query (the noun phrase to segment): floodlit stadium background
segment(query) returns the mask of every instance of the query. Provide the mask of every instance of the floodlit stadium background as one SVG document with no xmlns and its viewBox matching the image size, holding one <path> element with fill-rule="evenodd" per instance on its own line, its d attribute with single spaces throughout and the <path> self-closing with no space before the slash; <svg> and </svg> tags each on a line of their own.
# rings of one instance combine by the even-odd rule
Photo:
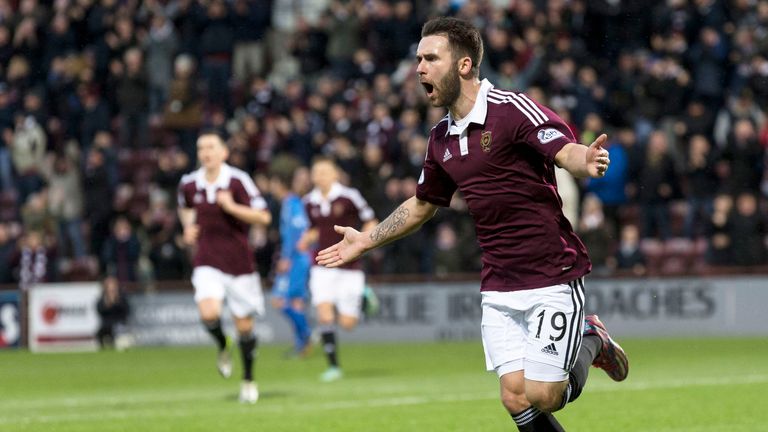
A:
<svg viewBox="0 0 768 432">
<path fill-rule="evenodd" d="M 510 430 L 513 426 L 497 402 L 494 376 L 484 373 L 479 334 L 478 279 L 479 255 L 465 203 L 458 196 L 418 233 L 369 255 L 365 269 L 382 300 L 381 312 L 354 333 L 340 335 L 347 380 L 327 387 L 314 381 L 323 364 L 319 353 L 303 362 L 281 359 L 290 337 L 287 323 L 273 313 L 258 327 L 263 346 L 256 370 L 263 396 L 255 408 L 236 405 L 232 383 L 219 381 L 212 369 L 213 349 L 198 323 L 188 280 L 190 269 L 175 212 L 175 190 L 181 175 L 195 167 L 195 135 L 202 127 L 220 129 L 233 149 L 230 163 L 251 173 L 265 194 L 267 174 L 286 153 L 306 164 L 318 153 L 335 157 L 381 218 L 414 192 L 430 129 L 445 113 L 428 107 L 414 75 L 413 53 L 421 25 L 429 16 L 451 14 L 470 20 L 483 30 L 486 51 L 481 74 L 499 87 L 520 90 L 556 110 L 584 143 L 607 131 L 613 166 L 604 180 L 584 182 L 558 178 L 566 214 L 589 248 L 595 268 L 587 286 L 590 305 L 626 345 L 634 368 L 627 383 L 613 386 L 596 370 L 582 400 L 560 414 L 568 430 L 765 431 L 766 414 L 756 408 L 766 381 L 767 328 L 759 307 L 767 301 L 766 194 L 765 150 L 768 145 L 768 0 L 566 1 L 303 1 L 294 9 L 292 1 L 0 1 L 0 348 L 0 425 L 0 430 L 251 430 Z M 130 293 L 134 311 L 125 333 L 131 347 L 123 352 L 34 355 L 31 351 L 93 349 L 94 301 L 101 275 L 116 274 Z M 277 236 L 273 228 L 253 231 L 254 257 L 269 289 Z M 119 221 L 130 233 L 117 237 L 112 227 Z"/>
</svg>

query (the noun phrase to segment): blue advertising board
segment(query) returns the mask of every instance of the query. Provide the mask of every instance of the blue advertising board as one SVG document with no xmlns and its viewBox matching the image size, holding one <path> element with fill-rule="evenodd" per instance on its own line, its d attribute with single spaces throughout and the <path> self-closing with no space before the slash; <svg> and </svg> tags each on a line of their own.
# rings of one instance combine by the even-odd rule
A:
<svg viewBox="0 0 768 432">
<path fill-rule="evenodd" d="M 11 348 L 16 348 L 20 346 L 21 332 L 20 301 L 20 291 L 0 291 L 0 349 Z"/>
</svg>

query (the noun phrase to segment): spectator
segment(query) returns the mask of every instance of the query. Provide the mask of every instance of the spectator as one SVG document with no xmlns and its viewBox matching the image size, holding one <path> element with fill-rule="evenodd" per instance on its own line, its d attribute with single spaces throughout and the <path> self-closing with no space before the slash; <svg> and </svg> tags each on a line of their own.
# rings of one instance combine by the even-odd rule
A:
<svg viewBox="0 0 768 432">
<path fill-rule="evenodd" d="M 327 55 L 331 68 L 334 74 L 344 79 L 352 78 L 354 67 L 353 58 L 354 54 L 361 46 L 361 32 L 363 23 L 361 21 L 365 19 L 366 8 L 357 1 L 331 0 L 328 11 L 328 28 L 333 30 L 328 32 Z"/>
<path fill-rule="evenodd" d="M 189 275 L 190 271 L 182 237 L 178 230 L 171 231 L 162 231 L 157 234 L 154 242 L 149 251 L 149 259 L 152 265 L 154 279 L 159 281 L 166 280 L 179 280 L 183 279 Z"/>
<path fill-rule="evenodd" d="M 760 265 L 766 263 L 766 236 L 768 232 L 768 227 L 764 218 L 758 211 L 757 197 L 751 192 L 743 192 L 737 196 L 735 209 L 730 226 L 730 237 L 733 245 L 732 252 L 732 259 L 734 265 L 749 266 Z"/>
<path fill-rule="evenodd" d="M 463 268 L 462 255 L 456 252 L 459 250 L 458 237 L 454 227 L 449 223 L 443 222 L 437 226 L 435 246 L 436 246 L 434 269 L 436 275 L 444 277 L 452 273 L 457 273 Z"/>
<path fill-rule="evenodd" d="M 48 189 L 48 207 L 50 214 L 56 221 L 58 229 L 58 243 L 61 255 L 72 256 L 79 259 L 84 257 L 86 253 L 84 241 L 82 235 L 82 216 L 84 200 L 80 172 L 77 168 L 79 155 L 76 147 L 76 143 L 70 142 L 63 154 L 58 154 L 52 157 L 45 171 L 46 178 L 50 185 Z M 69 247 L 69 254 L 64 252 L 65 245 Z"/>
<path fill-rule="evenodd" d="M 50 136 L 55 136 L 55 132 L 53 125 L 49 120 L 53 120 L 49 114 L 48 107 L 43 104 L 43 94 L 44 92 L 42 88 L 34 88 L 29 90 L 23 95 L 22 106 L 22 111 L 26 118 L 31 118 L 39 125 L 43 128 L 46 129 Z"/>
<path fill-rule="evenodd" d="M 718 189 L 718 184 L 715 170 L 716 154 L 706 137 L 702 135 L 695 135 L 690 139 L 685 169 L 685 177 L 687 189 L 687 199 L 688 207 L 684 223 L 684 235 L 693 240 L 703 233 L 704 220 L 712 211 L 712 202 L 714 195 Z"/>
<path fill-rule="evenodd" d="M 24 117 L 17 114 L 14 132 L 4 131 L 4 139 L 12 145 L 11 154 L 14 167 L 17 177 L 16 181 L 19 205 L 24 204 L 29 196 L 43 188 L 44 182 L 41 174 L 43 169 L 47 142 L 46 136 L 42 128 L 33 117 Z"/>
<path fill-rule="evenodd" d="M 7 84 L 0 82 L 0 179 L 0 192 L 8 191 L 16 188 L 13 167 L 12 154 L 14 119 L 14 108 L 12 104 Z"/>
<path fill-rule="evenodd" d="M 26 290 L 39 283 L 55 281 L 55 250 L 47 241 L 45 234 L 40 231 L 31 230 L 24 233 L 19 241 L 19 245 L 15 255 L 11 260 L 13 272 L 16 280 L 22 290 Z"/>
<path fill-rule="evenodd" d="M 31 76 L 31 71 L 39 71 L 44 70 L 40 65 L 42 54 L 42 46 L 38 24 L 35 18 L 31 17 L 23 17 L 15 28 L 13 42 L 13 46 L 16 53 L 24 53 L 21 55 L 14 55 L 9 61 L 7 72 L 7 79 L 13 86 L 20 90 L 25 90 L 33 78 Z"/>
<path fill-rule="evenodd" d="M 195 77 L 195 61 L 190 55 L 182 54 L 177 57 L 174 62 L 174 77 L 170 84 L 168 99 L 163 112 L 163 126 L 176 134 L 177 140 L 182 150 L 187 156 L 190 166 L 194 166 L 196 162 L 196 149 L 195 145 L 198 128 L 201 126 L 203 118 L 203 102 L 198 93 Z"/>
<path fill-rule="evenodd" d="M 109 172 L 107 168 L 105 152 L 98 148 L 91 148 L 86 161 L 83 179 L 84 211 L 84 215 L 89 227 L 90 235 L 90 252 L 100 256 L 109 233 L 110 223 L 113 211 L 111 206 L 104 204 L 112 201 L 114 188 L 109 178 Z"/>
<path fill-rule="evenodd" d="M 638 182 L 639 188 L 638 199 L 641 206 L 643 223 L 641 233 L 643 238 L 656 237 L 665 240 L 671 236 L 669 205 L 676 191 L 676 183 L 677 179 L 673 161 L 670 155 L 667 136 L 662 131 L 656 131 L 649 137 L 644 163 L 638 175 Z"/>
<path fill-rule="evenodd" d="M 109 61 L 119 61 L 125 58 L 125 54 L 129 51 L 136 48 L 140 45 L 138 39 L 135 25 L 132 17 L 124 14 L 116 13 L 113 19 L 114 24 L 112 24 L 110 30 L 103 36 L 109 51 Z"/>
<path fill-rule="evenodd" d="M 144 66 L 143 54 L 139 48 L 132 47 L 124 52 L 123 63 L 116 63 L 117 80 L 116 85 L 116 92 L 120 118 L 120 148 L 137 148 L 149 146 L 147 140 L 148 134 L 148 121 L 147 114 L 149 106 L 149 85 Z"/>
<path fill-rule="evenodd" d="M 599 82 L 597 73 L 593 67 L 585 66 L 578 70 L 578 79 L 575 86 L 576 107 L 573 111 L 574 115 L 574 120 L 577 124 L 581 124 L 585 122 L 585 118 L 579 115 L 591 114 L 596 116 L 599 121 L 600 117 L 595 114 L 602 112 L 605 103 L 606 91 L 603 85 Z"/>
<path fill-rule="evenodd" d="M 697 191 L 715 193 L 697 182 L 713 183 L 710 169 L 691 168 L 691 146 L 700 147 L 697 134 L 709 141 L 718 181 L 732 193 L 758 193 L 765 175 L 764 156 L 768 134 L 764 111 L 768 105 L 768 5 L 765 1 L 671 0 L 610 2 L 562 1 L 425 2 L 337 0 L 311 2 L 248 0 L 117 2 L 47 2 L 24 0 L 1 7 L 5 21 L 0 24 L 0 125 L 0 194 L 4 218 L 15 218 L 26 201 L 45 187 L 42 168 L 47 152 L 61 153 L 70 137 L 80 142 L 83 187 L 113 191 L 120 180 L 147 179 L 158 185 L 195 165 L 194 140 L 204 122 L 232 136 L 233 162 L 257 171 L 267 166 L 278 151 L 296 151 L 306 163 L 317 154 L 337 154 L 349 168 L 365 159 L 366 167 L 354 166 L 351 182 L 364 182 L 365 196 L 376 203 L 390 178 L 419 177 L 424 152 L 418 141 L 446 112 L 428 107 L 417 80 L 403 79 L 413 73 L 410 45 L 425 15 L 459 15 L 485 28 L 487 76 L 552 104 L 578 137 L 593 132 L 596 120 L 615 130 L 609 175 L 622 176 L 626 186 L 607 178 L 584 185 L 602 199 L 605 218 L 617 228 L 634 221 L 637 200 L 644 220 L 649 189 L 645 181 L 656 169 L 645 162 L 646 143 L 655 129 L 669 134 L 667 155 L 675 161 L 672 195 L 651 206 L 663 214 L 671 199 L 687 200 L 691 208 L 680 235 L 701 236 L 697 217 L 710 219 Z M 92 241 L 91 252 L 99 256 L 115 210 L 85 193 L 84 235 Z M 141 213 L 150 185 L 143 180 L 123 205 L 135 218 Z M 92 147 L 101 148 L 106 182 L 100 187 L 89 162 Z M 133 150 L 150 144 L 174 152 L 179 146 L 187 155 L 158 158 L 155 166 L 153 152 Z M 147 114 L 162 114 L 161 129 L 147 133 Z M 616 169 L 621 157 L 618 142 L 626 152 L 627 168 Z M 446 220 L 453 224 L 467 215 L 460 211 Z M 121 145 L 103 147 L 114 133 Z M 42 214 L 28 206 L 25 219 Z M 290 50 L 298 42 L 301 54 L 298 60 Z M 25 129 L 25 118 L 32 118 L 37 127 Z M 462 227 L 454 226 L 460 245 L 463 239 Z M 759 209 L 766 205 L 765 196 L 757 195 Z M 117 172 L 118 153 L 124 173 Z M 194 61 L 199 60 L 200 74 L 195 73 Z M 379 156 L 369 150 L 380 145 Z M 9 198 L 18 204 L 7 209 Z"/>
<path fill-rule="evenodd" d="M 234 40 L 234 32 L 230 22 L 230 15 L 227 4 L 222 0 L 214 0 L 207 4 L 207 9 L 201 23 L 200 40 L 201 69 L 202 77 L 206 83 L 208 104 L 224 110 L 228 113 L 231 107 L 230 102 L 229 85 L 231 70 L 232 53 Z"/>
<path fill-rule="evenodd" d="M 765 114 L 755 102 L 750 90 L 743 90 L 735 97 L 729 98 L 728 103 L 719 110 L 716 118 L 713 132 L 715 141 L 719 149 L 724 149 L 728 144 L 729 139 L 732 135 L 734 126 L 737 121 L 743 119 L 747 119 L 756 125 L 761 125 L 765 124 Z"/>
<path fill-rule="evenodd" d="M 642 276 L 646 274 L 646 259 L 640 247 L 640 237 L 638 227 L 634 225 L 626 225 L 622 227 L 620 243 L 612 259 L 608 261 L 609 267 L 621 270 L 629 271 L 636 276 Z"/>
<path fill-rule="evenodd" d="M 106 270 L 114 274 L 120 283 L 137 281 L 137 267 L 141 250 L 141 246 L 137 237 L 129 220 L 123 216 L 118 216 L 114 222 L 112 232 L 109 238 L 105 242 L 101 253 L 102 265 L 102 272 Z"/>
<path fill-rule="evenodd" d="M 46 235 L 56 232 L 56 225 L 55 220 L 50 213 L 48 203 L 48 189 L 44 189 L 31 195 L 30 195 L 27 201 L 21 209 L 20 214 L 23 227 L 25 231 L 38 231 Z"/>
<path fill-rule="evenodd" d="M 283 148 L 289 153 L 297 157 L 304 166 L 308 166 L 315 155 L 315 149 L 313 145 L 313 136 L 311 126 L 306 112 L 300 108 L 296 107 L 290 111 L 290 123 L 292 126 L 288 135 L 284 140 Z M 266 168 L 263 159 L 259 167 L 262 170 Z"/>
<path fill-rule="evenodd" d="M 613 251 L 611 247 L 614 229 L 606 220 L 603 213 L 602 204 L 597 196 L 593 194 L 589 194 L 584 197 L 582 208 L 581 216 L 576 225 L 577 233 L 584 243 L 589 253 L 593 267 L 593 271 L 597 274 L 605 274 L 608 270 L 608 260 Z"/>
<path fill-rule="evenodd" d="M 619 55 L 616 67 L 608 71 L 608 76 L 604 80 L 607 86 L 606 109 L 606 117 L 615 123 L 622 126 L 626 126 L 632 123 L 633 114 L 637 111 L 636 101 L 637 95 L 636 89 L 640 76 L 640 72 L 637 58 L 631 52 L 624 52 Z"/>
<path fill-rule="evenodd" d="M 114 348 L 116 345 L 116 340 L 119 336 L 119 327 L 126 324 L 128 318 L 130 313 L 130 308 L 126 294 L 121 290 L 119 280 L 113 276 L 107 276 L 102 281 L 102 293 L 96 305 L 100 320 L 100 324 L 96 336 L 99 345 L 102 349 L 109 348 Z"/>
<path fill-rule="evenodd" d="M 763 161 L 764 151 L 760 146 L 754 124 L 750 120 L 742 119 L 735 123 L 733 133 L 722 153 L 722 158 L 726 166 L 727 179 L 726 186 L 733 195 L 743 192 L 753 192 L 759 190 L 760 182 L 763 175 Z"/>
<path fill-rule="evenodd" d="M 142 216 L 142 224 L 145 228 L 149 241 L 149 258 L 152 265 L 153 273 L 155 280 L 181 280 L 187 275 L 188 267 L 188 260 L 176 221 L 176 214 L 169 207 L 169 197 L 174 195 L 161 190 L 156 190 L 151 193 L 149 209 Z"/>
<path fill-rule="evenodd" d="M 51 20 L 45 45 L 43 59 L 43 66 L 45 69 L 49 68 L 52 60 L 56 57 L 65 56 L 77 50 L 77 44 L 75 35 L 70 26 L 70 18 L 64 13 L 58 11 Z"/>
<path fill-rule="evenodd" d="M 266 70 L 265 41 L 266 32 L 270 23 L 271 7 L 271 2 L 264 0 L 257 1 L 237 0 L 234 3 L 231 20 L 234 31 L 233 76 L 236 83 L 246 83 L 254 76 L 263 75 Z"/>
<path fill-rule="evenodd" d="M 108 105 L 98 90 L 82 86 L 78 90 L 78 95 L 81 102 L 82 110 L 78 136 L 82 147 L 83 154 L 87 156 L 99 132 L 110 130 L 111 126 L 111 116 Z"/>
<path fill-rule="evenodd" d="M 17 248 L 9 224 L 0 221 L 0 285 L 9 284 L 14 282 L 12 267 L 12 261 Z"/>
<path fill-rule="evenodd" d="M 328 63 L 326 52 L 328 37 L 327 33 L 319 26 L 311 26 L 304 22 L 301 22 L 297 31 L 294 36 L 292 49 L 294 57 L 298 59 L 299 63 L 299 73 L 312 83 L 326 67 Z"/>
<path fill-rule="evenodd" d="M 713 212 L 710 216 L 707 222 L 707 232 L 708 244 L 705 258 L 708 263 L 716 266 L 731 265 L 733 262 L 732 258 L 733 244 L 731 236 L 733 222 L 732 217 L 733 199 L 730 195 L 721 193 L 714 198 L 713 205 Z"/>
<path fill-rule="evenodd" d="M 692 46 L 688 54 L 694 78 L 693 83 L 693 95 L 703 100 L 708 105 L 717 106 L 721 103 L 723 94 L 723 84 L 726 72 L 725 68 L 728 52 L 726 42 L 716 28 L 710 27 L 703 27 L 700 33 L 700 40 Z"/>
<path fill-rule="evenodd" d="M 689 103 L 685 112 L 680 116 L 680 120 L 675 123 L 674 128 L 678 143 L 685 142 L 692 136 L 696 135 L 711 136 L 714 122 L 714 114 L 711 110 L 713 105 L 708 105 L 699 100 L 694 100 Z M 679 153 L 685 153 L 685 150 Z"/>
<path fill-rule="evenodd" d="M 153 179 L 153 183 L 170 196 L 174 196 L 175 192 L 183 174 L 187 171 L 190 164 L 186 154 L 175 149 L 169 149 L 158 154 L 157 161 L 157 170 L 154 175 Z"/>
<path fill-rule="evenodd" d="M 155 114 L 161 112 L 167 98 L 173 74 L 173 63 L 179 44 L 175 28 L 170 20 L 161 11 L 155 11 L 151 18 L 149 32 L 143 44 L 146 54 L 146 61 L 147 69 L 152 72 L 148 74 L 149 108 L 150 113 Z"/>
<path fill-rule="evenodd" d="M 2 23 L 0 26 L 0 64 L 7 65 L 14 53 L 13 41 L 12 39 L 13 33 L 8 23 Z"/>
</svg>

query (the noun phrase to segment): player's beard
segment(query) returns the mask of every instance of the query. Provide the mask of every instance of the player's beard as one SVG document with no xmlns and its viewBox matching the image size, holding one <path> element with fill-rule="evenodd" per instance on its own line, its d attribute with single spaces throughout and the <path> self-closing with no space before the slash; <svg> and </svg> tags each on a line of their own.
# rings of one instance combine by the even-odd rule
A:
<svg viewBox="0 0 768 432">
<path fill-rule="evenodd" d="M 457 69 L 452 68 L 440 81 L 437 87 L 439 94 L 438 98 L 434 101 L 433 106 L 450 108 L 458 100 L 461 90 L 460 77 Z"/>
</svg>

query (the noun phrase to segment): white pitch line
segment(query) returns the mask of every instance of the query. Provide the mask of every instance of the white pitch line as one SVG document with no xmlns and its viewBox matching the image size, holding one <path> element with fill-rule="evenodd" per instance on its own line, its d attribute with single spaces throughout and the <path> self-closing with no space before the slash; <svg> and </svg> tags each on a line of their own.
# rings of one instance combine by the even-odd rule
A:
<svg viewBox="0 0 768 432">
<path fill-rule="evenodd" d="M 691 387 L 719 386 L 728 385 L 742 385 L 764 383 L 768 382 L 768 375 L 762 374 L 747 375 L 730 377 L 704 377 L 693 379 L 676 379 L 660 381 L 633 381 L 631 380 L 625 383 L 605 383 L 587 384 L 585 391 L 612 392 L 635 391 L 673 389 Z"/>
<path fill-rule="evenodd" d="M 100 411 L 95 408 L 99 406 L 119 404 L 178 401 L 211 400 L 211 393 L 191 392 L 152 393 L 142 396 L 98 398 L 64 398 L 57 400 L 47 400 L 49 408 L 53 402 L 56 406 L 73 407 L 87 407 L 91 411 L 87 413 L 72 413 L 26 416 L 0 416 L 0 424 L 31 424 L 48 423 L 116 420 L 140 417 L 145 418 L 164 418 L 190 416 L 189 408 L 173 409 L 164 408 L 131 410 L 124 406 L 121 410 Z M 273 405 L 267 400 L 251 408 L 255 413 L 277 413 L 303 411 L 308 412 L 319 411 L 396 406 L 409 406 L 436 403 L 448 403 L 472 401 L 495 400 L 498 396 L 495 391 L 481 393 L 391 397 L 366 400 L 343 400 L 315 403 L 305 403 L 288 407 L 284 405 Z M 598 383 L 588 386 L 587 392 L 611 392 L 661 390 L 689 387 L 740 385 L 768 383 L 768 375 L 746 375 L 737 377 L 703 378 L 687 380 L 644 381 L 621 383 L 623 384 Z M 21 401 L 16 401 L 13 405 L 20 407 L 42 407 L 43 400 L 34 400 L 28 405 Z M 220 407 L 214 405 L 207 408 L 195 407 L 194 415 L 206 412 L 220 412 Z M 3 410 L 7 409 L 8 405 L 2 404 Z"/>
</svg>

